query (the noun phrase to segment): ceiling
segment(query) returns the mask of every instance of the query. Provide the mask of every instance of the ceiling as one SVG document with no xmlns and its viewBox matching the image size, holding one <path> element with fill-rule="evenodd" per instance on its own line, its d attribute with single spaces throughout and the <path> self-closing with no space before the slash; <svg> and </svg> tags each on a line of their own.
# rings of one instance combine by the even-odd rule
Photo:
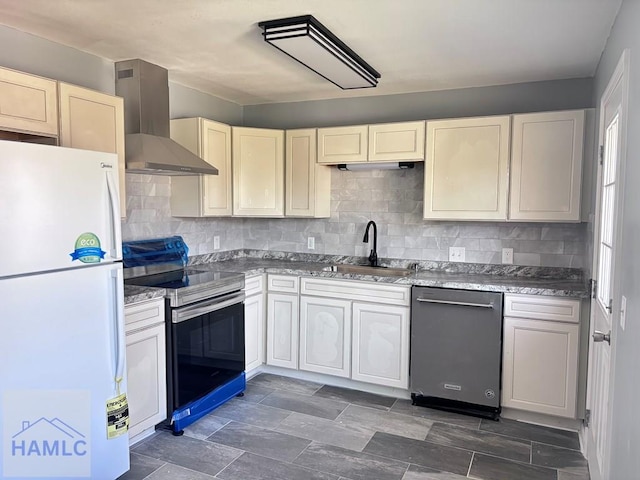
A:
<svg viewBox="0 0 640 480">
<path fill-rule="evenodd" d="M 114 61 L 138 58 L 167 67 L 171 80 L 243 105 L 425 91 L 593 76 L 614 20 L 622 0 L 57 0 L 0 0 L 0 23 Z M 263 41 L 257 22 L 305 14 L 313 15 L 382 75 L 378 88 L 342 91 Z"/>
</svg>

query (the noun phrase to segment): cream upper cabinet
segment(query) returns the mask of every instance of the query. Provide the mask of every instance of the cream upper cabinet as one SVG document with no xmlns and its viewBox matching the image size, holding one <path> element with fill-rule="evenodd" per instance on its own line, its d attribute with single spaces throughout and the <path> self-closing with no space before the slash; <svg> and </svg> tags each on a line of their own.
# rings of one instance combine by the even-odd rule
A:
<svg viewBox="0 0 640 480">
<path fill-rule="evenodd" d="M 368 134 L 368 160 L 371 162 L 382 161 L 417 161 L 424 160 L 425 140 L 425 121 L 419 121 L 417 122 L 410 122 L 383 124 L 369 125 Z"/>
<path fill-rule="evenodd" d="M 58 119 L 57 86 L 55 81 L 0 67 L 0 129 L 22 132 L 54 137 L 58 135 Z"/>
<path fill-rule="evenodd" d="M 241 127 L 232 127 L 232 137 L 233 203 L 233 216 L 256 216 L 279 217 L 284 216 L 284 131 L 280 130 L 264 129 Z"/>
<path fill-rule="evenodd" d="M 317 162 L 321 164 L 333 164 L 363 162 L 368 160 L 368 125 L 322 128 L 317 129 L 318 139 L 318 155 Z"/>
<path fill-rule="evenodd" d="M 285 215 L 299 217 L 326 218 L 330 217 L 331 170 L 329 166 L 317 165 L 316 160 L 316 129 L 298 129 L 286 131 L 285 182 Z"/>
<path fill-rule="evenodd" d="M 512 119 L 513 134 L 512 141 L 510 196 L 509 219 L 516 221 L 555 221 L 576 222 L 580 221 L 580 209 L 585 111 L 581 110 L 514 115 Z"/>
<path fill-rule="evenodd" d="M 498 116 L 431 121 L 427 122 L 424 200 L 424 219 L 503 220 L 507 219 L 507 209 L 510 120 L 510 116 Z"/>
<path fill-rule="evenodd" d="M 219 170 L 218 175 L 178 176 L 172 177 L 171 212 L 172 216 L 186 217 L 232 216 L 232 177 L 231 154 L 231 127 L 225 124 L 198 117 L 171 120 L 171 138 Z"/>
<path fill-rule="evenodd" d="M 117 154 L 118 158 L 119 189 L 120 193 L 121 214 L 124 218 L 126 211 L 125 177 L 124 118 L 123 98 L 60 82 L 58 86 L 60 115 L 60 145 L 64 147 L 76 148 Z"/>
<path fill-rule="evenodd" d="M 514 295 L 509 294 L 504 297 L 504 316 L 502 406 L 570 418 L 576 417 L 576 407 L 579 352 L 579 336 L 580 300 L 540 296 Z"/>
</svg>

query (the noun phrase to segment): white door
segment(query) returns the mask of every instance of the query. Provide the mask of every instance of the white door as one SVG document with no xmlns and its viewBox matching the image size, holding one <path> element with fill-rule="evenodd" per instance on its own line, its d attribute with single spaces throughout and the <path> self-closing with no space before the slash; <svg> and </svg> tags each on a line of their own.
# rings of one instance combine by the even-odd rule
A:
<svg viewBox="0 0 640 480">
<path fill-rule="evenodd" d="M 597 284 L 596 293 L 591 302 L 591 334 L 587 408 L 592 412 L 587 432 L 587 450 L 592 480 L 608 479 L 610 451 L 610 401 L 613 388 L 612 358 L 615 353 L 616 321 L 619 316 L 619 305 L 616 269 L 619 264 L 616 260 L 618 231 L 621 220 L 620 211 L 618 207 L 621 196 L 620 173 L 626 118 L 626 99 L 628 95 L 628 51 L 625 51 L 601 99 L 600 126 L 599 137 L 602 153 L 598 168 L 598 183 L 595 227 L 594 232 L 593 273 Z"/>
</svg>

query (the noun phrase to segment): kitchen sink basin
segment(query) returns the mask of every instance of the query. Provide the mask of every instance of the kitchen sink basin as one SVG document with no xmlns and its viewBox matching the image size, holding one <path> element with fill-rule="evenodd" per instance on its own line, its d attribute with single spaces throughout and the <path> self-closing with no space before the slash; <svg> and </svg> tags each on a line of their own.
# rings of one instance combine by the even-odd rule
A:
<svg viewBox="0 0 640 480">
<path fill-rule="evenodd" d="M 374 267 L 366 265 L 336 264 L 323 268 L 323 271 L 351 274 L 387 276 L 408 276 L 414 273 L 414 271 L 410 269 L 385 267 Z"/>
</svg>

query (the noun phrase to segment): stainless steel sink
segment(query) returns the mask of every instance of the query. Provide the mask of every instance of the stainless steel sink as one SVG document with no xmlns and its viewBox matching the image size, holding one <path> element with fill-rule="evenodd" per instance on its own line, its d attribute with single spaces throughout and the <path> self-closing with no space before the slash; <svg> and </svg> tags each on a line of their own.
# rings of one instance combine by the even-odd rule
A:
<svg viewBox="0 0 640 480">
<path fill-rule="evenodd" d="M 414 271 L 410 269 L 383 267 L 374 267 L 366 265 L 336 264 L 323 268 L 323 271 L 350 274 L 385 276 L 402 276 L 400 277 L 408 276 L 414 273 Z"/>
</svg>

